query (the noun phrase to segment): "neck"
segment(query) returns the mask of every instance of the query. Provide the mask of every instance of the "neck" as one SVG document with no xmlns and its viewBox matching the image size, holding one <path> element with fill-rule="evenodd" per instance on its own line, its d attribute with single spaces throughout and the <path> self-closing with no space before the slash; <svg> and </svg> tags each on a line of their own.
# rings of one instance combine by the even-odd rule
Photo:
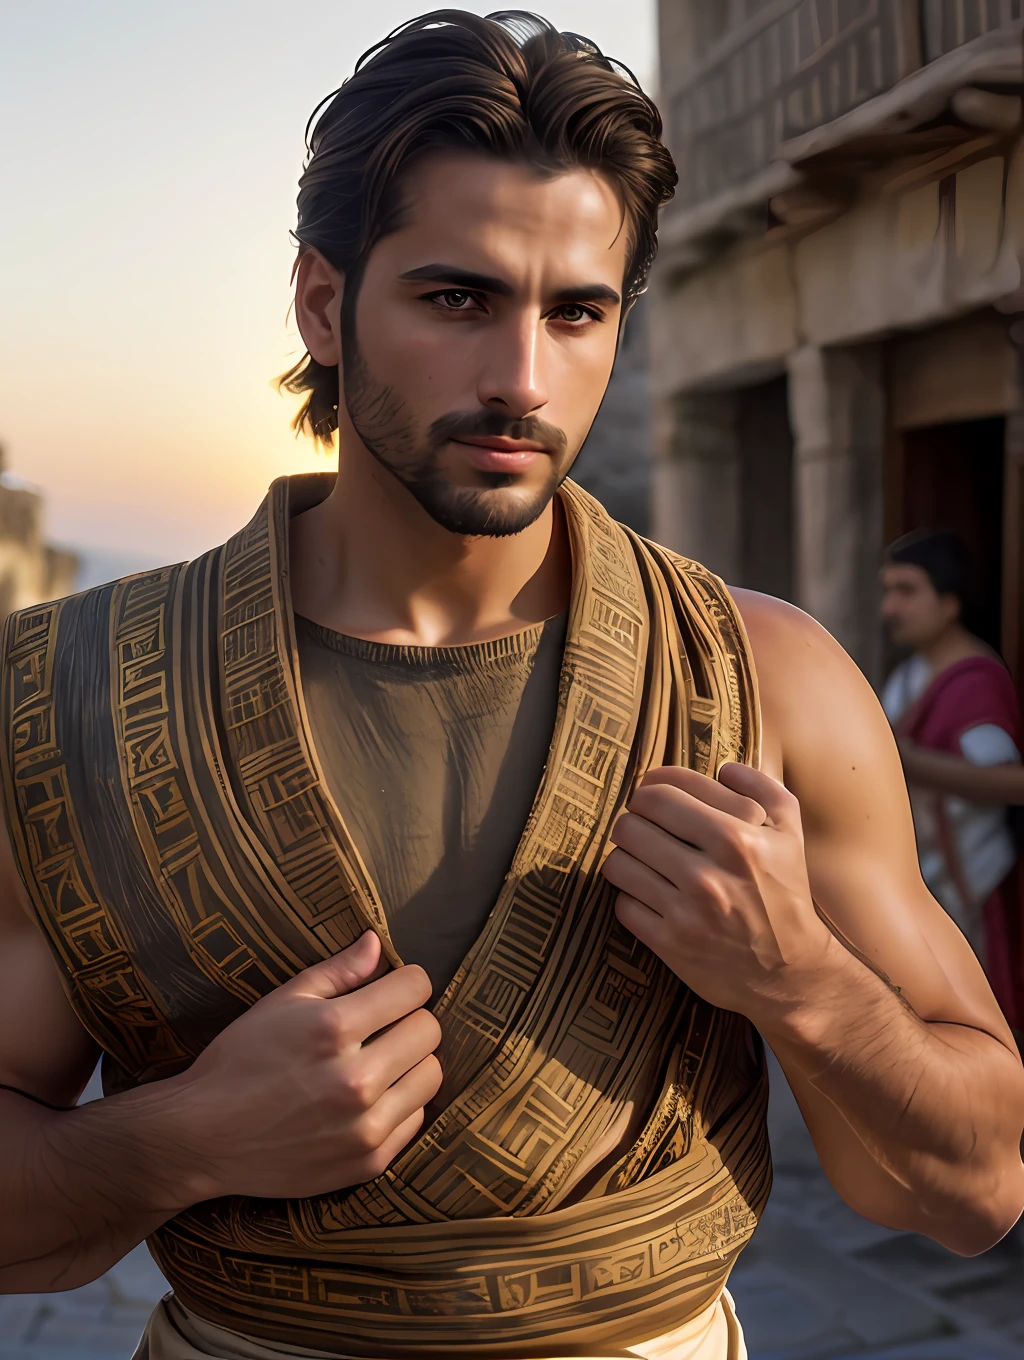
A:
<svg viewBox="0 0 1024 1360">
<path fill-rule="evenodd" d="M 968 657 L 989 654 L 989 648 L 959 623 L 954 623 L 927 644 L 918 649 L 936 674 Z"/>
<path fill-rule="evenodd" d="M 338 632 L 374 641 L 423 646 L 464 645 L 505 636 L 547 619 L 566 607 L 572 575 L 567 531 L 557 498 L 524 532 L 504 538 L 466 537 L 450 533 L 434 521 L 399 481 L 364 450 L 343 450 L 338 479 L 329 498 L 291 521 L 291 576 L 293 605 L 296 612 Z"/>
</svg>

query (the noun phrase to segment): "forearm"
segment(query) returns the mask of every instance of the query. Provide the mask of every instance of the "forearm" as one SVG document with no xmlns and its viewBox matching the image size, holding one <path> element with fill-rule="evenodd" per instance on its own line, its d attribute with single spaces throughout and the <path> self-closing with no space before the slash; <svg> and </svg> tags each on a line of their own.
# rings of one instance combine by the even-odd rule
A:
<svg viewBox="0 0 1024 1360">
<path fill-rule="evenodd" d="M 0 1200 L 5 1208 L 0 1220 L 0 1293 L 44 1292 L 74 1288 L 99 1276 L 162 1223 L 205 1195 L 176 1110 L 178 1090 L 173 1082 L 166 1081 L 68 1111 L 52 1111 L 12 1092 L 0 1092 Z"/>
<path fill-rule="evenodd" d="M 1007 805 L 1024 804 L 1024 766 L 1016 762 L 987 766 L 975 765 L 963 758 L 901 742 L 900 751 L 908 784 L 974 802 Z"/>
<path fill-rule="evenodd" d="M 887 1213 L 879 1212 L 885 1184 L 878 1176 L 863 1176 L 863 1198 L 851 1183 L 849 1166 L 842 1169 L 844 1196 L 864 1213 L 922 1232 L 967 1255 L 987 1248 L 1010 1228 L 1024 1205 L 1024 1172 L 1018 1151 L 1024 1119 L 1024 1083 L 1018 1058 L 991 1035 L 959 1025 L 924 1023 L 890 988 L 837 942 L 830 967 L 809 1001 L 762 1031 L 798 1084 L 830 1102 L 892 1185 Z"/>
</svg>

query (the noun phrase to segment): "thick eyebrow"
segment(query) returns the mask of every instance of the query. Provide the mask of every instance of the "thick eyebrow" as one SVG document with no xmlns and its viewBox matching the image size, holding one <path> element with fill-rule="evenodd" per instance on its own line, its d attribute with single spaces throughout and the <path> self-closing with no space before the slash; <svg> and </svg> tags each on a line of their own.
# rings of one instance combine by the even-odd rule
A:
<svg viewBox="0 0 1024 1360">
<path fill-rule="evenodd" d="M 433 263 L 411 270 L 399 276 L 402 281 L 430 281 L 450 284 L 456 287 L 474 291 L 484 292 L 503 297 L 512 297 L 515 291 L 508 282 L 496 276 L 490 276 L 443 263 Z"/>
<path fill-rule="evenodd" d="M 512 285 L 499 277 L 482 274 L 456 266 L 439 263 L 432 263 L 399 275 L 401 281 L 447 283 L 457 288 L 486 293 L 501 297 L 511 297 L 515 294 Z M 614 305 L 622 303 L 618 292 L 606 284 L 593 283 L 560 290 L 554 299 L 555 304 L 562 304 L 604 301 Z"/>
<path fill-rule="evenodd" d="M 621 296 L 616 290 L 605 284 L 594 283 L 586 285 L 564 289 L 559 292 L 554 300 L 558 303 L 579 303 L 603 301 L 616 305 L 621 303 Z"/>
</svg>

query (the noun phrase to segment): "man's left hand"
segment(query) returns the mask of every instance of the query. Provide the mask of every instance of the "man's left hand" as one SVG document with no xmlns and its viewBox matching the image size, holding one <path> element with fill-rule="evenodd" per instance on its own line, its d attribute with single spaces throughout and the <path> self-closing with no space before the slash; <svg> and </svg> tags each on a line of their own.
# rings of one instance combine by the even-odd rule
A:
<svg viewBox="0 0 1024 1360">
<path fill-rule="evenodd" d="M 783 1018 L 821 988 L 835 939 L 815 910 L 808 881 L 799 803 L 780 783 L 749 767 L 729 763 L 715 780 L 682 767 L 665 767 L 648 772 L 612 831 L 615 848 L 602 868 L 607 879 L 620 890 L 616 906 L 617 918 L 699 995 L 716 1006 L 742 1014 L 763 1027 Z"/>
</svg>

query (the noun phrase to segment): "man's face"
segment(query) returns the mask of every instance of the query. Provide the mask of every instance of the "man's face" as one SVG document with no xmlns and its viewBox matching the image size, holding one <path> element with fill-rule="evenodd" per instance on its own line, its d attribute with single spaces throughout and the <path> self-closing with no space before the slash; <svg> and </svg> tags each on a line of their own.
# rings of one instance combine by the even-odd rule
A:
<svg viewBox="0 0 1024 1360">
<path fill-rule="evenodd" d="M 915 565 L 902 563 L 889 563 L 881 571 L 882 597 L 882 618 L 891 638 L 896 645 L 919 649 L 926 646 L 940 636 L 960 614 L 959 602 L 954 595 L 939 595 L 925 569 Z"/>
<path fill-rule="evenodd" d="M 341 309 L 342 399 L 339 417 L 344 448 L 346 420 L 368 451 L 401 482 L 436 521 L 454 534 L 495 536 L 520 532 L 541 514 L 572 465 L 600 406 L 615 358 L 627 246 L 621 203 L 605 177 L 582 169 L 545 177 L 533 169 L 476 155 L 447 153 L 429 157 L 404 182 L 402 226 L 377 244 L 368 259 L 355 302 L 343 300 Z"/>
</svg>

